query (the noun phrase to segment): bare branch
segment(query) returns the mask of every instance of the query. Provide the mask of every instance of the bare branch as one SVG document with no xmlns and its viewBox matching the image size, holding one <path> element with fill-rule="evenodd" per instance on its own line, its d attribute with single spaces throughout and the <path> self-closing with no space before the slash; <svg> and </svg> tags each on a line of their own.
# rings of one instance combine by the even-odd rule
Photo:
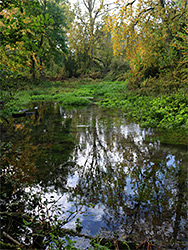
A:
<svg viewBox="0 0 188 250">
<path fill-rule="evenodd" d="M 82 23 L 86 28 L 87 26 L 87 24 L 86 23 L 80 15 L 78 18 Z"/>
<path fill-rule="evenodd" d="M 127 3 L 128 4 L 124 7 L 127 7 L 131 5 L 131 6 L 137 1 L 135 0 L 131 1 L 133 2 Z"/>
<path fill-rule="evenodd" d="M 105 10 L 101 13 L 100 13 L 96 16 L 98 17 L 105 14 L 106 13 L 111 12 L 109 11 L 113 10 L 117 8 L 115 7 L 112 8 L 107 10 Z"/>
<path fill-rule="evenodd" d="M 138 21 L 139 23 L 139 18 L 142 14 L 152 10 L 154 10 L 154 8 L 152 7 L 147 9 L 146 9 L 140 12 L 136 19 L 138 20 L 134 23 L 133 27 L 134 26 L 137 25 Z"/>
<path fill-rule="evenodd" d="M 87 2 L 84 0 L 83 1 L 83 2 L 85 6 L 87 9 L 88 10 L 89 10 L 89 6 L 87 6 Z"/>
<path fill-rule="evenodd" d="M 21 246 L 21 244 L 10 236 L 10 235 L 3 231 L 3 235 L 11 241 L 16 245 Z"/>
<path fill-rule="evenodd" d="M 171 20 L 173 20 L 178 17 L 181 18 L 185 13 L 186 15 L 186 10 L 185 10 L 181 13 L 179 13 L 172 18 Z"/>
</svg>

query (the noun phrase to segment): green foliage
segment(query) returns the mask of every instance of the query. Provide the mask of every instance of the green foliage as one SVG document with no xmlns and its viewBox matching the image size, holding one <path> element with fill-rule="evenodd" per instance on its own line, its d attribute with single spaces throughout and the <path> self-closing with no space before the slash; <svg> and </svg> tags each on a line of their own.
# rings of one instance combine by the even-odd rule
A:
<svg viewBox="0 0 188 250">
<path fill-rule="evenodd" d="M 51 238 L 51 241 L 47 244 L 49 249 L 53 250 L 60 249 L 63 247 L 63 249 L 70 250 L 82 250 L 75 247 L 75 245 L 76 241 L 72 240 L 71 239 L 67 234 L 64 238 L 61 238 L 57 236 L 54 235 L 52 231 L 50 234 Z"/>
<path fill-rule="evenodd" d="M 97 250 L 109 250 L 109 248 L 105 246 L 101 246 L 100 244 L 94 243 L 93 242 L 94 249 Z"/>
<path fill-rule="evenodd" d="M 126 242 L 123 242 L 123 245 L 125 245 L 126 249 L 131 250 L 129 246 Z"/>
<path fill-rule="evenodd" d="M 86 86 L 82 86 L 78 89 L 78 93 L 79 93 L 82 95 L 88 96 L 99 97 L 105 96 L 105 95 L 110 93 L 115 95 L 119 93 L 124 92 L 126 88 L 126 82 L 106 82 L 108 81 L 96 84 L 90 84 Z"/>
<path fill-rule="evenodd" d="M 65 4 L 58 1 L 46 1 L 42 2 L 37 0 L 33 1 L 18 1 L 18 0 L 11 3 L 7 1 L 2 8 L 0 22 L 2 30 L 1 31 L 1 43 L 0 47 L 1 55 L 1 59 L 0 70 L 4 78 L 9 76 L 11 71 L 11 75 L 27 76 L 31 73 L 34 79 L 37 76 L 44 76 L 44 75 L 51 64 L 59 65 L 63 66 L 64 54 L 66 51 L 65 39 L 66 21 L 64 8 Z"/>
<path fill-rule="evenodd" d="M 109 66 L 109 71 L 104 78 L 106 80 L 112 80 L 112 81 L 120 79 L 123 80 L 125 80 L 125 75 L 127 74 L 124 74 L 130 70 L 130 68 L 129 63 L 123 59 L 118 57 L 114 57 L 116 58 L 113 58 L 110 65 Z"/>
<path fill-rule="evenodd" d="M 77 232 L 81 232 L 81 231 L 83 227 L 81 226 L 81 222 L 79 218 L 77 218 L 75 223 L 76 225 L 76 230 Z"/>
<path fill-rule="evenodd" d="M 115 97 L 109 97 L 107 93 L 105 98 L 98 103 L 101 105 L 111 108 L 119 108 L 123 110 L 127 115 L 131 119 L 140 123 L 144 127 L 154 127 L 171 129 L 172 128 L 178 128 L 183 127 L 181 128 L 187 129 L 188 113 L 188 99 L 184 91 L 180 91 L 169 95 L 158 96 L 160 97 L 138 96 L 133 93 L 135 92 L 128 93 Z"/>
<path fill-rule="evenodd" d="M 92 242 L 90 242 L 92 246 L 93 246 L 95 250 L 109 250 L 111 246 L 111 243 L 107 243 L 106 246 L 102 246 L 102 245 L 99 244 L 100 239 L 98 236 L 96 237 L 95 238 L 90 241 Z M 110 244 L 110 246 L 107 246 L 108 245 Z"/>
<path fill-rule="evenodd" d="M 6 100 L 4 107 L 4 111 L 5 116 L 7 116 L 14 112 L 18 111 L 20 109 L 27 108 L 28 104 L 34 102 L 34 103 L 39 102 L 46 101 L 57 102 L 63 105 L 78 106 L 82 106 L 89 105 L 93 100 L 93 98 L 100 98 L 108 93 L 116 95 L 116 93 L 123 92 L 125 89 L 126 84 L 122 82 L 117 82 L 111 83 L 111 82 L 91 84 L 89 79 L 84 81 L 68 83 L 70 82 L 49 82 L 51 81 L 44 82 L 37 86 L 33 85 L 25 89 L 22 86 L 21 90 L 14 92 L 14 97 L 12 96 L 8 100 L 7 96 L 10 92 L 3 91 L 2 94 Z"/>
</svg>

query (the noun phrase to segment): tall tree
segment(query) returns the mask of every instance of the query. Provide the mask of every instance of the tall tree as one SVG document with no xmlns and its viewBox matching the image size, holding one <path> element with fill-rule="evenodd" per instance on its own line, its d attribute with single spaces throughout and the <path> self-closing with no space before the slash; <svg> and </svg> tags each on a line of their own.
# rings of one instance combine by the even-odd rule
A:
<svg viewBox="0 0 188 250">
<path fill-rule="evenodd" d="M 74 17 L 74 21 L 70 30 L 69 31 L 69 43 L 71 50 L 75 55 L 75 56 L 79 58 L 78 61 L 80 65 L 77 67 L 83 68 L 83 71 L 89 68 L 96 67 L 100 65 L 102 67 L 106 67 L 106 63 L 112 55 L 111 51 L 107 51 L 109 47 L 110 50 L 111 46 L 110 34 L 104 30 L 104 17 L 108 11 L 107 3 L 103 0 L 84 0 L 77 2 L 74 6 L 74 11 L 73 9 Z M 104 59 L 102 55 L 105 55 Z M 106 49 L 104 54 L 104 49 Z M 106 62 L 106 57 L 108 59 Z"/>
</svg>

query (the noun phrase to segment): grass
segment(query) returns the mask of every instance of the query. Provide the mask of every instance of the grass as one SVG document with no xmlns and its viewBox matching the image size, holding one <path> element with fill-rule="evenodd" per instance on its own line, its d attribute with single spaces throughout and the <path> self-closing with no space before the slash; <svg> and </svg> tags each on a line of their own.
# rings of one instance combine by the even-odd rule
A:
<svg viewBox="0 0 188 250">
<path fill-rule="evenodd" d="M 18 111 L 20 109 L 27 108 L 28 104 L 47 101 L 57 102 L 63 105 L 76 106 L 82 106 L 90 104 L 92 98 L 98 98 L 104 96 L 107 92 L 111 92 L 118 91 L 125 89 L 125 83 L 95 82 L 90 82 L 90 79 L 88 82 L 84 81 L 66 82 L 44 82 L 36 86 L 34 85 L 29 85 L 28 88 L 20 88 L 17 90 L 12 91 L 11 95 L 8 94 L 7 91 L 2 91 L 2 95 L 5 102 L 4 109 L 7 110 L 7 114 L 9 113 Z"/>
</svg>

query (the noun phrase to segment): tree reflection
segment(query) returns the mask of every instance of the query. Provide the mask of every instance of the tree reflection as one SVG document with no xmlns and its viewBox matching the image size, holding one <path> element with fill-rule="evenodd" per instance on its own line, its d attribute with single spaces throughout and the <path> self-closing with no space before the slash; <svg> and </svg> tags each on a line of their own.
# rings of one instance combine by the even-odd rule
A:
<svg viewBox="0 0 188 250">
<path fill-rule="evenodd" d="M 4 133 L 2 133 L 2 161 L 3 169 L 8 168 L 7 172 L 11 173 L 11 171 L 20 178 L 23 174 L 23 182 L 29 182 L 28 178 L 32 178 L 30 182 L 40 183 L 41 186 L 46 187 L 53 186 L 56 188 L 62 188 L 66 185 L 68 172 L 70 171 L 73 166 L 70 158 L 69 162 L 70 155 L 74 148 L 74 139 L 71 133 L 71 118 L 64 118 L 60 116 L 59 110 L 55 105 L 48 106 L 46 109 L 45 105 L 41 105 L 40 110 L 40 116 L 36 119 L 34 116 L 27 119 L 25 118 L 14 120 L 4 126 Z"/>
<path fill-rule="evenodd" d="M 145 135 L 152 131 L 141 130 L 137 124 L 127 124 L 123 117 L 109 115 L 94 106 L 83 109 L 66 110 L 56 105 L 46 107 L 41 104 L 40 111 L 40 116 L 36 119 L 12 121 L 4 131 L 2 138 L 2 168 L 1 172 L 2 186 L 2 193 L 6 193 L 7 197 L 2 197 L 5 204 L 14 204 L 13 211 L 21 210 L 25 211 L 25 204 L 22 199 L 25 186 L 33 183 L 38 184 L 42 187 L 48 187 L 58 190 L 62 194 L 66 191 L 72 199 L 81 204 L 102 204 L 105 208 L 103 219 L 106 223 L 104 230 L 110 230 L 117 233 L 125 239 L 144 240 L 149 237 L 162 242 L 169 242 L 173 240 L 183 241 L 187 238 L 186 212 L 187 190 L 187 172 L 186 165 L 187 161 L 186 150 L 179 151 L 177 147 L 171 148 L 167 146 L 160 145 L 160 142 L 150 143 L 145 143 Z M 70 177 L 78 181 L 69 190 L 68 183 Z M 7 227 L 13 221 L 5 219 L 2 225 Z M 9 228 L 14 231 L 16 227 L 16 223 Z M 7 182 L 7 176 L 10 176 L 11 182 Z M 6 210 L 6 206 L 2 209 Z"/>
<path fill-rule="evenodd" d="M 39 242 L 35 242 L 35 229 L 35 222 L 40 224 L 39 219 L 39 214 L 44 213 L 45 205 L 42 201 L 40 190 L 29 192 L 25 189 L 40 183 L 40 187 L 49 187 L 60 190 L 63 194 L 67 181 L 67 177 L 73 165 L 69 160 L 69 158 L 74 146 L 73 138 L 70 133 L 71 123 L 71 118 L 65 119 L 61 117 L 59 112 L 55 105 L 45 110 L 45 106 L 42 106 L 39 117 L 32 116 L 32 117 L 13 120 L 6 124 L 3 124 L 1 131 L 1 175 L 1 213 L 2 217 L 1 224 L 1 230 L 9 234 L 25 245 L 32 246 L 31 240 L 33 235 L 33 250 L 36 243 L 39 248 Z M 32 223 L 32 230 L 24 226 L 23 219 Z M 10 242 L 5 238 L 1 244 Z M 40 243 L 41 245 L 44 237 L 40 237 Z M 41 211 L 37 214 L 36 208 Z M 40 231 L 45 235 L 45 232 Z"/>
<path fill-rule="evenodd" d="M 140 130 L 139 127 L 133 124 L 125 125 L 118 124 L 115 118 L 111 119 L 104 118 L 103 113 L 95 112 L 94 107 L 90 114 L 88 127 L 81 127 L 77 128 L 77 135 L 79 140 L 79 144 L 74 152 L 73 158 L 77 165 L 78 182 L 73 197 L 80 197 L 80 202 L 84 203 L 103 204 L 105 207 L 105 213 L 104 218 L 107 226 L 106 230 L 112 230 L 117 232 L 127 239 L 133 238 L 139 240 L 150 237 L 163 242 L 171 242 L 173 239 L 183 241 L 186 237 L 186 213 L 187 187 L 186 150 L 180 154 L 175 149 L 162 146 L 159 142 L 153 143 L 144 143 L 144 131 Z M 75 116 L 79 124 L 86 124 L 80 113 Z"/>
<path fill-rule="evenodd" d="M 26 203 L 25 188 L 32 184 L 35 180 L 35 175 L 37 171 L 36 161 L 40 154 L 38 146 L 34 145 L 31 141 L 30 130 L 30 125 L 28 127 L 28 122 L 23 123 L 23 120 L 17 121 L 12 120 L 8 124 L 4 124 L 1 129 L 2 133 L 1 134 L 1 191 L 1 231 L 10 234 L 14 237 L 14 236 L 22 238 L 23 235 L 25 235 L 25 229 L 23 225 L 23 219 L 22 214 L 26 212 L 27 208 Z M 34 124 L 34 116 L 30 120 L 30 124 Z M 3 242 L 8 243 L 6 238 Z"/>
<path fill-rule="evenodd" d="M 60 112 L 58 105 L 47 105 L 49 106 L 42 105 L 41 112 L 40 123 L 36 125 L 32 131 L 32 139 L 33 143 L 37 145 L 41 145 L 42 151 L 39 157 L 36 162 L 38 169 L 36 176 L 38 182 L 41 186 L 46 187 L 53 187 L 57 190 L 65 191 L 65 187 L 67 183 L 67 177 L 74 165 L 71 160 L 70 156 L 74 148 L 74 139 L 71 133 L 71 127 L 72 119 L 68 117 L 64 117 Z"/>
</svg>

